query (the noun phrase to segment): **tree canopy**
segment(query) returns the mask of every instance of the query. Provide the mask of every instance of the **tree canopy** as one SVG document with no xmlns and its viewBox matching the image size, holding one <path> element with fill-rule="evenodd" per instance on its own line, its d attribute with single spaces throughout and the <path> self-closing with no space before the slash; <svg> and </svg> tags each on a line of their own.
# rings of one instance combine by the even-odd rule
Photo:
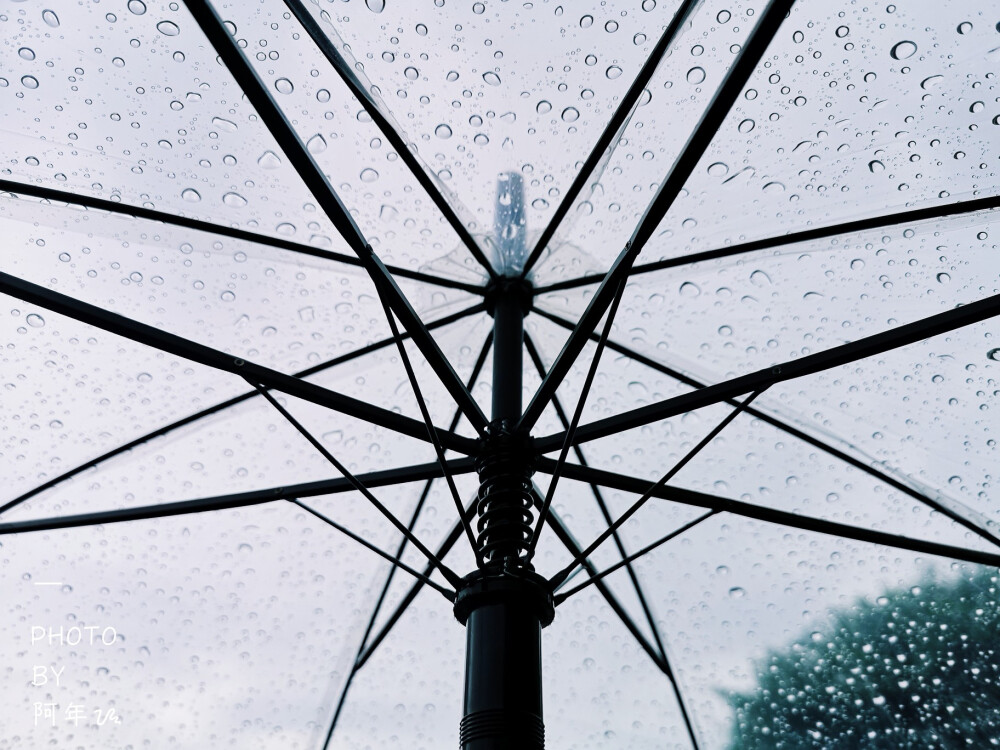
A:
<svg viewBox="0 0 1000 750">
<path fill-rule="evenodd" d="M 917 586 L 888 591 L 874 602 L 859 600 L 852 607 L 834 613 L 831 626 L 806 635 L 785 649 L 773 651 L 759 664 L 757 689 L 729 697 L 736 716 L 730 750 L 821 748 L 825 750 L 867 748 L 982 748 L 1000 746 L 1000 589 L 996 569 L 978 569 L 953 580 L 939 581 L 929 577 Z"/>
</svg>

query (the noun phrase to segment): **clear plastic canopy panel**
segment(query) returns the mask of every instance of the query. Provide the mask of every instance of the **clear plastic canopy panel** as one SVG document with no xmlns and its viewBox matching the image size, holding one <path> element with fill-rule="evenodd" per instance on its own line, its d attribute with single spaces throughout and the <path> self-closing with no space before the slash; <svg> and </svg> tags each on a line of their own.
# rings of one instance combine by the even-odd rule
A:
<svg viewBox="0 0 1000 750">
<path fill-rule="evenodd" d="M 461 716 L 466 633 L 452 611 L 456 578 L 476 569 L 477 459 L 506 366 L 492 317 L 498 293 L 523 295 L 522 398 L 532 446 L 533 519 L 545 510 L 531 564 L 554 588 L 556 618 L 543 632 L 544 708 L 551 748 L 984 747 L 1000 743 L 1000 658 L 991 643 L 968 643 L 998 615 L 1000 370 L 1000 10 L 984 0 L 846 3 L 821 0 L 397 1 L 393 0 L 0 1 L 0 632 L 0 748 L 437 748 L 455 745 Z"/>
</svg>

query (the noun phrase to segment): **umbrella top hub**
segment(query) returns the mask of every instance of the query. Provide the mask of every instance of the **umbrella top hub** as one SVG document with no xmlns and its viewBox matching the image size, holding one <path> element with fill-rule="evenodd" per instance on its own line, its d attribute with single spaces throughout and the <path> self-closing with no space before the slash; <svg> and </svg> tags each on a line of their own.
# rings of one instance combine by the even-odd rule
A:
<svg viewBox="0 0 1000 750">
<path fill-rule="evenodd" d="M 522 317 L 527 315 L 531 309 L 534 296 L 534 287 L 528 279 L 517 276 L 497 276 L 489 281 L 484 290 L 484 302 L 489 315 L 495 318 L 498 305 L 505 303 L 514 303 L 520 311 Z"/>
</svg>

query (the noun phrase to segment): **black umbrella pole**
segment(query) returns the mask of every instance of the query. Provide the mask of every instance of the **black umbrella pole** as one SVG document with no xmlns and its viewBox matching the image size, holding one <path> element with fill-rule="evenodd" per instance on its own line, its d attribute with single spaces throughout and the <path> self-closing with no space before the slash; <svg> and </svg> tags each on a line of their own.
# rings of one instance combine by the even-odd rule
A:
<svg viewBox="0 0 1000 750">
<path fill-rule="evenodd" d="M 460 590 L 455 609 L 456 616 L 467 625 L 467 654 L 463 718 L 460 727 L 460 749 L 465 750 L 544 750 L 544 729 L 542 709 L 541 629 L 553 619 L 552 599 L 543 579 L 530 571 L 477 571 L 469 577 L 469 585 Z"/>
<path fill-rule="evenodd" d="M 494 319 L 493 412 L 488 434 L 481 440 L 477 463 L 480 481 L 477 528 L 483 567 L 467 576 L 457 594 L 454 615 L 467 627 L 467 654 L 463 716 L 460 727 L 460 747 L 464 750 L 541 750 L 545 747 L 542 705 L 541 630 L 553 620 L 553 600 L 546 581 L 533 570 L 526 557 L 532 528 L 531 437 L 513 432 L 522 412 L 523 319 L 531 305 L 531 285 L 515 277 L 501 277 L 491 284 L 485 301 Z"/>
</svg>

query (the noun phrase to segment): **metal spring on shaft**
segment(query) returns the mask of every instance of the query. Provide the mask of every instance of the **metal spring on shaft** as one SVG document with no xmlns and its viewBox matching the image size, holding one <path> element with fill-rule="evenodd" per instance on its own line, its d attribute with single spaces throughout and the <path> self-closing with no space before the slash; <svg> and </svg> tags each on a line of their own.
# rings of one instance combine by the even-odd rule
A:
<svg viewBox="0 0 1000 750">
<path fill-rule="evenodd" d="M 506 446 L 495 446 L 493 450 L 487 451 L 477 459 L 477 469 L 481 481 L 478 498 L 477 542 L 483 559 L 487 562 L 494 562 L 509 558 L 521 559 L 526 556 L 532 532 L 532 500 L 530 476 L 532 472 L 525 458 Z"/>
</svg>

